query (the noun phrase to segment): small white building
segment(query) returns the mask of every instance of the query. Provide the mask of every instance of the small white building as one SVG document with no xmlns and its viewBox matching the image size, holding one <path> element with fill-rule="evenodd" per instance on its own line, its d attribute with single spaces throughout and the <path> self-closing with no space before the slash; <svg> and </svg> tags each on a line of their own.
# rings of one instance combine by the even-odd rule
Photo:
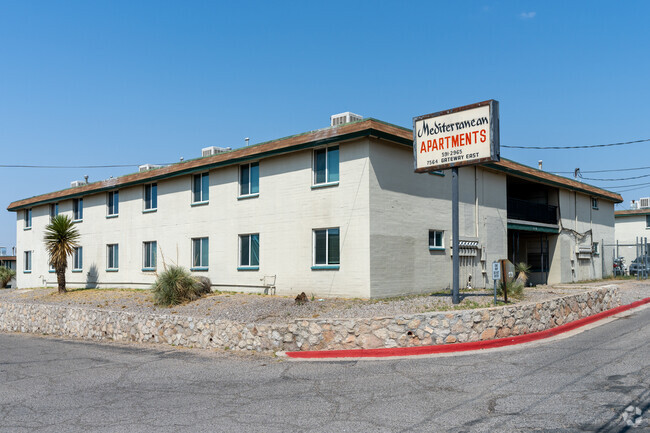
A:
<svg viewBox="0 0 650 433">
<path fill-rule="evenodd" d="M 650 206 L 641 208 L 626 210 L 615 211 L 615 231 L 616 245 L 610 246 L 615 256 L 624 258 L 627 267 L 637 257 L 642 254 L 640 245 L 650 237 Z"/>
<path fill-rule="evenodd" d="M 371 298 L 444 290 L 451 286 L 451 176 L 446 173 L 414 174 L 411 130 L 372 119 L 356 120 L 348 123 L 94 183 L 86 184 L 13 202 L 7 209 L 17 212 L 17 245 L 18 287 L 30 287 L 56 283 L 42 239 L 51 215 L 64 212 L 76 221 L 82 242 L 70 261 L 67 279 L 70 286 L 107 287 L 148 287 L 165 264 L 179 264 L 210 278 L 216 288 L 260 292 L 264 276 L 276 276 L 277 293 Z M 532 265 L 534 283 L 556 283 L 598 278 L 611 273 L 611 266 L 603 267 L 597 244 L 614 241 L 614 204 L 623 200 L 617 194 L 507 160 L 460 169 L 461 286 L 471 278 L 473 287 L 491 286 L 490 262 L 504 258 Z"/>
</svg>

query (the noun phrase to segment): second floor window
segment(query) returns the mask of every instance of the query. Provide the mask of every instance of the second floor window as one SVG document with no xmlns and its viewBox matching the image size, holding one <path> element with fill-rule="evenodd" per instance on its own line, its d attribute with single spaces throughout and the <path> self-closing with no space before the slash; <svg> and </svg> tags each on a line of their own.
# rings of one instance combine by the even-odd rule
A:
<svg viewBox="0 0 650 433">
<path fill-rule="evenodd" d="M 259 194 L 259 165 L 258 161 L 253 163 L 240 166 L 240 196 L 253 195 Z"/>
<path fill-rule="evenodd" d="M 107 244 L 107 270 L 111 270 L 116 271 L 119 267 L 119 248 L 118 244 Z"/>
<path fill-rule="evenodd" d="M 32 210 L 31 208 L 29 209 L 25 209 L 24 212 L 24 228 L 27 229 L 31 228 L 32 226 Z"/>
<path fill-rule="evenodd" d="M 334 183 L 339 181 L 339 146 L 330 146 L 332 147 L 314 150 L 314 180 L 313 178 L 314 185 Z"/>
<path fill-rule="evenodd" d="M 209 199 L 209 173 L 203 173 L 201 174 L 197 174 L 193 176 L 192 191 L 192 203 L 198 203 L 207 202 Z"/>
<path fill-rule="evenodd" d="M 73 199 L 73 220 L 75 221 L 79 221 L 83 220 L 83 198 L 78 198 L 80 199 Z"/>
<path fill-rule="evenodd" d="M 53 203 L 49 205 L 51 206 L 50 207 L 49 211 L 50 215 L 50 220 L 59 214 L 59 208 L 58 203 Z"/>
<path fill-rule="evenodd" d="M 82 247 L 75 247 L 73 251 L 73 264 L 72 269 L 75 270 L 82 270 L 83 264 L 83 251 Z"/>
<path fill-rule="evenodd" d="M 444 249 L 444 232 L 437 230 L 429 230 L 429 249 L 440 250 Z"/>
<path fill-rule="evenodd" d="M 119 191 L 112 191 L 108 193 L 107 200 L 107 216 L 115 216 L 119 214 Z"/>
<path fill-rule="evenodd" d="M 207 270 L 209 262 L 209 240 L 206 236 L 202 238 L 192 238 L 192 269 L 196 269 Z"/>
<path fill-rule="evenodd" d="M 157 209 L 157 186 L 156 182 L 151 184 L 146 184 L 144 187 L 144 210 L 152 210 Z"/>
</svg>

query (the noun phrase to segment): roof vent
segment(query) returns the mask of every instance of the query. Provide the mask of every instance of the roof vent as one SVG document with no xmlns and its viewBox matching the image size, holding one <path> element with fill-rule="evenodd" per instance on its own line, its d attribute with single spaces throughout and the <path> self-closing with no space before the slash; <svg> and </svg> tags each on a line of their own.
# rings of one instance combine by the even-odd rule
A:
<svg viewBox="0 0 650 433">
<path fill-rule="evenodd" d="M 74 188 L 86 185 L 88 183 L 80 180 L 76 180 L 71 182 L 71 187 Z"/>
<path fill-rule="evenodd" d="M 159 168 L 164 167 L 161 165 L 149 164 L 139 165 L 139 172 L 143 172 Z"/>
<path fill-rule="evenodd" d="M 362 120 L 363 118 L 362 116 L 349 112 L 345 112 L 337 114 L 330 116 L 331 126 L 339 126 L 348 123 Z"/>
<path fill-rule="evenodd" d="M 233 150 L 229 147 L 223 147 L 211 146 L 202 149 L 202 157 L 210 156 L 227 152 Z"/>
</svg>

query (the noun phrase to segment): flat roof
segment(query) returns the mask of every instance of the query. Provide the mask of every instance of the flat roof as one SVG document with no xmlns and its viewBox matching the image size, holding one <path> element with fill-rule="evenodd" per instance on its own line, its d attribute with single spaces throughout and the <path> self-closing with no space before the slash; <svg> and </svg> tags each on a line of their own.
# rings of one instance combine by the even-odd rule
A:
<svg viewBox="0 0 650 433">
<path fill-rule="evenodd" d="M 615 217 L 625 217 L 639 215 L 650 215 L 650 208 L 646 209 L 624 210 L 615 211 Z"/>
<path fill-rule="evenodd" d="M 267 157 L 363 137 L 373 137 L 387 140 L 411 147 L 413 142 L 412 130 L 371 118 L 317 130 L 248 146 L 211 156 L 194 159 L 151 170 L 121 176 L 76 187 L 39 195 L 12 202 L 6 210 L 15 211 L 32 206 L 55 202 L 60 200 L 76 198 L 105 191 L 171 178 Z M 615 202 L 623 202 L 622 197 L 618 194 L 570 179 L 549 173 L 502 158 L 501 162 L 494 162 L 482 165 L 487 168 L 541 183 L 581 192 Z"/>
</svg>

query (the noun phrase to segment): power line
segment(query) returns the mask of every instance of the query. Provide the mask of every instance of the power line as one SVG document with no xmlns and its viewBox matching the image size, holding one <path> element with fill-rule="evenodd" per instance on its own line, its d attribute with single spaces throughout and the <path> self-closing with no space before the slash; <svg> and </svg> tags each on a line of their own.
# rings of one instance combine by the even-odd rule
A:
<svg viewBox="0 0 650 433">
<path fill-rule="evenodd" d="M 650 174 L 648 174 L 637 176 L 622 178 L 597 178 L 583 177 L 578 171 L 578 176 L 583 179 L 587 180 L 596 181 L 619 181 L 636 179 L 650 177 Z"/>
<path fill-rule="evenodd" d="M 18 164 L 14 165 L 6 164 L 0 164 L 0 168 L 28 168 L 61 169 L 87 169 L 110 168 L 135 167 L 139 167 L 139 164 L 127 164 L 105 165 L 80 165 L 76 166 L 54 165 L 22 165 Z M 158 164 L 161 165 L 170 165 L 168 164 Z"/>
<path fill-rule="evenodd" d="M 626 171 L 630 171 L 650 169 L 650 165 L 645 167 L 627 168 L 614 169 L 598 170 L 580 170 L 581 173 L 600 173 L 611 172 Z M 551 173 L 558 174 L 574 174 L 574 171 L 554 171 Z"/>
<path fill-rule="evenodd" d="M 605 144 L 593 145 L 567 146 L 521 146 L 501 145 L 501 147 L 507 148 L 526 149 L 549 150 L 557 150 L 574 149 L 595 148 L 615 146 L 645 142 L 650 141 L 650 139 L 642 139 L 640 140 Z"/>
</svg>

